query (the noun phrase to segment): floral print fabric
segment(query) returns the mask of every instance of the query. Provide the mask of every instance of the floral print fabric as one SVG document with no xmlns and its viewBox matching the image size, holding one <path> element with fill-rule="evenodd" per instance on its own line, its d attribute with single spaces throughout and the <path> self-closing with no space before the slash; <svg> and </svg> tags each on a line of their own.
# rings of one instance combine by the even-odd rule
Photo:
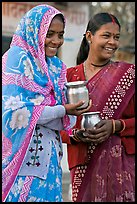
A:
<svg viewBox="0 0 137 204">
<path fill-rule="evenodd" d="M 40 179 L 37 177 L 32 177 L 32 181 L 29 187 L 29 190 L 23 200 L 20 200 L 20 196 L 22 193 L 22 189 L 23 189 L 26 177 L 24 176 L 18 176 L 6 200 L 6 202 L 62 202 L 62 170 L 60 166 L 58 166 L 57 159 L 56 151 L 54 145 L 52 145 L 52 152 L 49 169 L 48 175 L 46 180 Z"/>
<path fill-rule="evenodd" d="M 45 57 L 44 44 L 49 27 L 52 20 L 55 15 L 60 13 L 58 10 L 50 6 L 42 4 L 33 8 L 29 11 L 26 14 L 21 20 L 13 36 L 10 48 L 3 56 L 2 61 L 2 112 L 2 160 L 2 196 L 3 196 L 2 200 L 4 201 L 17 175 L 25 155 L 37 122 L 45 106 L 51 106 L 60 104 L 64 104 L 66 100 L 63 89 L 66 79 L 66 67 L 62 61 L 57 57 L 53 57 L 46 61 Z M 70 131 L 70 124 L 68 116 L 66 114 L 63 119 L 64 128 Z M 50 77 L 54 74 L 54 78 Z M 52 69 L 53 65 L 55 69 Z"/>
</svg>

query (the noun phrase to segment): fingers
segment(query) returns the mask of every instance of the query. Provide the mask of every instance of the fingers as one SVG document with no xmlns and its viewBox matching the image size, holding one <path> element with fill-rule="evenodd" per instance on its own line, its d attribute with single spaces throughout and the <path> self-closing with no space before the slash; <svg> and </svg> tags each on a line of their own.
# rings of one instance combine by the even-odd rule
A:
<svg viewBox="0 0 137 204">
<path fill-rule="evenodd" d="M 93 106 L 92 105 L 92 100 L 90 98 L 89 103 L 89 107 Z"/>
<path fill-rule="evenodd" d="M 86 112 L 91 108 L 92 104 L 92 100 L 90 100 L 89 103 L 88 107 L 82 110 L 83 113 Z"/>
<path fill-rule="evenodd" d="M 89 103 L 88 107 L 85 108 L 81 110 L 79 110 L 83 113 L 90 109 L 90 108 L 92 104 L 92 100 L 90 100 Z M 77 108 L 81 106 L 86 102 L 84 101 L 78 101 L 80 102 L 76 103 L 74 107 Z"/>
<path fill-rule="evenodd" d="M 86 102 L 84 101 L 80 101 L 74 104 L 75 109 L 76 108 L 80 107 L 81 106 Z"/>
<path fill-rule="evenodd" d="M 71 104 L 65 104 L 64 106 L 66 110 L 66 113 L 71 115 L 75 115 L 78 116 L 84 113 L 85 112 L 86 112 L 90 109 L 92 104 L 92 100 L 90 100 L 89 103 L 88 107 L 84 109 L 80 109 L 80 105 L 81 106 L 86 102 L 82 101 L 77 102 L 79 103 Z"/>
<path fill-rule="evenodd" d="M 88 137 L 90 135 L 86 132 L 84 132 L 83 135 L 84 137 Z"/>
<path fill-rule="evenodd" d="M 85 138 L 80 139 L 82 140 L 82 141 L 87 143 L 91 143 L 93 141 L 90 139 L 85 137 Z"/>
<path fill-rule="evenodd" d="M 87 108 L 77 110 L 79 115 L 80 115 L 90 110 L 92 103 L 92 99 L 91 101 L 90 99 L 89 104 Z"/>
</svg>

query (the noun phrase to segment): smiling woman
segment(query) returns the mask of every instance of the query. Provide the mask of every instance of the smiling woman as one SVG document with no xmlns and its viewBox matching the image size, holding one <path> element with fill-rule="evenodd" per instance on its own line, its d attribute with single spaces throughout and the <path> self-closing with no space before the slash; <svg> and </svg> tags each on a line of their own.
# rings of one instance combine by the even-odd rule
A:
<svg viewBox="0 0 137 204">
<path fill-rule="evenodd" d="M 59 48 L 63 43 L 63 37 L 65 25 L 65 20 L 63 14 L 55 8 L 48 5 L 43 4 L 35 7 L 28 11 L 22 18 L 18 25 L 9 48 L 2 58 L 2 106 L 2 166 L 2 200 L 6 202 L 62 202 L 62 175 L 61 160 L 63 155 L 62 142 L 60 135 L 60 130 L 65 129 L 71 135 L 71 128 L 75 123 L 75 117 L 71 115 L 79 115 L 88 110 L 90 106 L 86 109 L 79 111 L 76 109 L 83 104 L 83 101 L 73 104 L 66 104 L 65 86 L 66 80 L 66 66 L 56 55 Z"/>
<path fill-rule="evenodd" d="M 121 61 L 112 61 L 113 54 L 114 54 L 119 46 L 120 38 L 119 40 L 121 27 L 117 18 L 113 15 L 109 13 L 98 13 L 91 18 L 88 23 L 87 28 L 81 43 L 77 58 L 77 66 L 68 68 L 67 71 L 67 76 L 68 82 L 81 81 L 87 80 L 87 86 L 90 100 L 92 98 L 92 106 L 88 112 L 100 112 L 100 116 L 101 120 L 93 127 L 91 123 L 86 129 L 81 128 L 81 123 L 82 117 L 78 115 L 76 124 L 73 128 L 74 136 L 69 139 L 65 131 L 61 131 L 63 142 L 68 142 L 68 162 L 71 176 L 72 188 L 72 200 L 75 202 L 135 202 L 135 107 L 135 65 L 133 64 Z"/>
<path fill-rule="evenodd" d="M 64 22 L 61 15 L 56 15 L 53 19 L 50 26 L 48 31 L 47 34 L 45 42 L 45 55 L 49 57 L 55 56 L 58 50 L 63 43 L 64 41 L 64 36 L 63 38 L 64 32 Z"/>
</svg>

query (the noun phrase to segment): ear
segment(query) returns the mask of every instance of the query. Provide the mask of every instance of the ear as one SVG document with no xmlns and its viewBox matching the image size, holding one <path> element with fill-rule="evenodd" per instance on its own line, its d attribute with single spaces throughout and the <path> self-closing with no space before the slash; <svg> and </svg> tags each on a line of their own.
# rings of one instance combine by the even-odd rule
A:
<svg viewBox="0 0 137 204">
<path fill-rule="evenodd" d="M 90 31 L 86 31 L 86 38 L 89 43 L 93 42 L 92 41 L 92 35 Z"/>
</svg>

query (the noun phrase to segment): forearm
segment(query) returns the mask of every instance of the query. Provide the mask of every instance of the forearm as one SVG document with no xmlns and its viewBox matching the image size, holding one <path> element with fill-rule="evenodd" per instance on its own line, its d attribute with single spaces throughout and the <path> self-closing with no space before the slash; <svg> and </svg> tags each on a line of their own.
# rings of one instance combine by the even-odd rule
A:
<svg viewBox="0 0 137 204">
<path fill-rule="evenodd" d="M 60 105 L 56 105 L 58 106 L 45 106 L 45 107 L 38 121 L 37 120 L 37 124 L 43 125 L 49 128 L 57 130 L 61 130 L 64 129 L 62 121 L 62 119 L 66 113 L 64 106 Z M 69 114 L 70 122 L 70 126 L 73 127 L 75 125 L 76 121 L 76 116 L 70 116 Z"/>
<path fill-rule="evenodd" d="M 66 113 L 65 110 L 64 106 L 60 105 L 56 105 L 58 106 L 45 106 L 45 107 L 42 113 L 37 122 L 37 124 L 42 124 L 40 125 L 48 123 L 51 121 L 55 120 L 59 118 L 59 119 L 63 117 L 65 114 Z"/>
</svg>

